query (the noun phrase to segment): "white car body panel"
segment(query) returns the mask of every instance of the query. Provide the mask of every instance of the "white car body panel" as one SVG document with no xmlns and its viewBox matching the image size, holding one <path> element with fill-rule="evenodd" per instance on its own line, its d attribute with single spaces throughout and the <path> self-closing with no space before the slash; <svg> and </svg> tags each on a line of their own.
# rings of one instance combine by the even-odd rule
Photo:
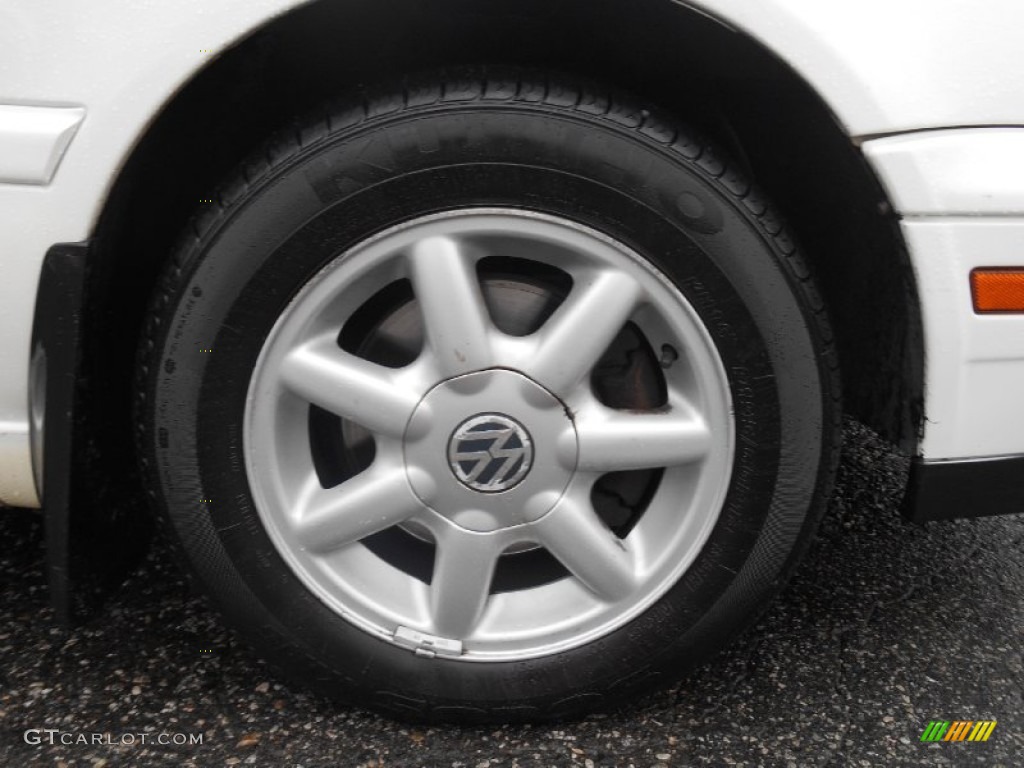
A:
<svg viewBox="0 0 1024 768">
<path fill-rule="evenodd" d="M 916 133 L 868 141 L 863 147 L 903 219 L 901 227 L 912 257 L 922 309 L 925 338 L 926 423 L 920 451 L 925 458 L 949 459 L 1024 453 L 1024 407 L 1019 396 L 1024 390 L 1024 314 L 976 314 L 973 310 L 968 276 L 975 267 L 1024 267 L 1024 128 L 977 128 Z"/>
<path fill-rule="evenodd" d="M 85 110 L 80 107 L 34 107 L 18 105 L 0 105 L 0 144 L 5 150 L 0 157 L 0 183 L 49 184 L 64 153 L 85 115 Z"/>
<path fill-rule="evenodd" d="M 968 275 L 977 266 L 1024 267 L 1024 214 L 1016 217 L 910 217 L 902 223 L 903 234 L 912 253 L 921 301 L 925 336 L 926 380 L 926 424 L 919 452 L 927 459 L 959 459 L 1024 453 L 1024 406 L 1020 397 L 1024 390 L 1024 315 L 998 314 L 978 315 L 973 312 Z"/>
<path fill-rule="evenodd" d="M 0 501 L 28 507 L 40 503 L 32 475 L 27 421 L 29 348 L 37 282 L 42 259 L 51 245 L 88 239 L 116 175 L 160 108 L 215 54 L 270 19 L 302 3 L 297 0 L 184 0 L 168 3 L 9 0 L 0 7 L 0 105 L 85 108 L 87 114 L 49 185 L 0 184 L 0 349 L 5 363 L 0 369 Z M 701 0 L 691 4 L 763 43 L 787 61 L 821 96 L 853 138 L 950 127 L 1024 124 L 1024 47 L 1018 43 L 1024 8 L 1018 0 L 989 0 L 983 5 L 905 0 L 868 0 L 844 4 L 807 0 Z M 968 369 L 956 369 L 962 385 L 955 391 L 935 388 L 931 374 L 955 363 L 933 357 L 947 352 L 945 344 L 929 339 L 927 456 L 956 456 L 1024 450 L 1024 439 L 976 439 L 970 433 L 955 433 L 963 398 L 975 398 Z M 951 274 L 950 248 L 939 248 L 914 224 L 907 224 L 912 259 L 926 299 L 926 323 L 931 323 L 945 297 L 959 296 L 967 280 L 964 273 Z M 941 193 L 932 215 L 992 212 L 984 189 L 990 184 L 1007 200 L 1020 200 L 1023 182 L 1001 163 L 986 170 L 979 165 L 967 191 Z M 885 183 L 899 201 L 936 174 L 906 161 L 885 171 Z M 952 352 L 957 365 L 974 358 L 972 333 L 959 327 L 958 346 Z M 24 138 L 5 142 L 0 130 L 0 159 L 13 152 Z M 951 425 L 947 437 L 932 439 L 932 422 Z M 941 201 L 958 195 L 956 211 L 941 211 Z M 1010 247 L 1004 243 L 999 252 L 1011 259 Z M 963 306 L 948 309 L 959 317 Z M 921 147 L 934 158 L 937 150 Z"/>
<path fill-rule="evenodd" d="M 887 188 L 891 202 L 903 217 L 975 215 L 993 216 L 1016 215 L 1024 211 L 1024 128 L 1002 127 L 928 131 L 878 139 L 864 143 L 863 150 Z"/>
<path fill-rule="evenodd" d="M 867 136 L 930 128 L 1024 123 L 1024 93 L 1019 85 L 1024 72 L 1024 48 L 1020 44 L 1020 31 L 1024 16 L 1024 6 L 1017 0 L 986 0 L 982 3 L 923 0 L 859 0 L 853 3 L 824 0 L 702 0 L 692 3 L 758 39 L 787 62 L 824 98 L 852 136 Z"/>
</svg>

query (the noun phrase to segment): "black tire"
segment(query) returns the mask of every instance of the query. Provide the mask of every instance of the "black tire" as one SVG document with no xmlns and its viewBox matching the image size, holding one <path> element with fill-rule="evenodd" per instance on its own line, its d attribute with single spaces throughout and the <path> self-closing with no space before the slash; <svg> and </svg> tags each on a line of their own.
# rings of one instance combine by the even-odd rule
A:
<svg viewBox="0 0 1024 768">
<path fill-rule="evenodd" d="M 707 143 L 667 117 L 621 96 L 554 76 L 437 76 L 369 95 L 282 135 L 223 188 L 192 224 L 161 278 L 144 332 L 138 369 L 137 406 L 139 450 L 149 489 L 194 573 L 238 632 L 287 677 L 338 699 L 415 720 L 510 721 L 561 718 L 619 704 L 627 696 L 669 683 L 713 654 L 760 613 L 791 570 L 826 507 L 838 453 L 840 416 L 837 362 L 824 306 L 791 239 L 760 195 Z M 726 366 L 735 410 L 736 442 L 732 479 L 720 517 L 696 562 L 660 600 L 628 625 L 575 650 L 519 662 L 474 664 L 424 658 L 371 637 L 325 606 L 292 574 L 260 523 L 244 470 L 242 416 L 250 374 L 271 326 L 298 289 L 336 254 L 376 232 L 425 213 L 479 205 L 530 208 L 575 220 L 619 239 L 657 265 L 700 313 Z"/>
</svg>

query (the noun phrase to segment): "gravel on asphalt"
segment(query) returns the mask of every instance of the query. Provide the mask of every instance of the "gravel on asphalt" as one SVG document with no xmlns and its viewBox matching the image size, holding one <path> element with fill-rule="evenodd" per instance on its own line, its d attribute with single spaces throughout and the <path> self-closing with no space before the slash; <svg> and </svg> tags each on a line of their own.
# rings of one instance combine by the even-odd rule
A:
<svg viewBox="0 0 1024 768">
<path fill-rule="evenodd" d="M 529 766 L 784 766 L 1023 765 L 1024 761 L 1024 546 L 1024 515 L 913 526 L 898 517 L 907 464 L 865 428 L 849 423 L 835 498 L 817 539 L 791 583 L 752 629 L 680 684 L 615 712 L 561 725 L 469 728 L 411 726 L 324 701 L 280 682 L 223 624 L 204 598 L 192 594 L 162 542 L 93 622 L 68 632 L 56 626 L 48 602 L 39 513 L 0 509 L 0 765 L 37 766 L 195 765 L 200 766 L 412 766 L 470 768 Z M 930 720 L 998 720 L 988 743 L 921 743 L 918 738 Z M 155 744 L 158 733 L 169 739 L 201 735 L 202 744 Z"/>
</svg>

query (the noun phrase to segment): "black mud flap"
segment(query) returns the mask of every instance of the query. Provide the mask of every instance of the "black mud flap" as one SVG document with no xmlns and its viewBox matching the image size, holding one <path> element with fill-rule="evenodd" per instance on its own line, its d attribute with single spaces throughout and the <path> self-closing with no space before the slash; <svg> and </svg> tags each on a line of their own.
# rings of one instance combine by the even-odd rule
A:
<svg viewBox="0 0 1024 768">
<path fill-rule="evenodd" d="M 66 625 L 81 623 L 95 614 L 112 587 L 118 585 L 143 556 L 148 542 L 150 521 L 141 515 L 124 516 L 122 505 L 97 492 L 104 484 L 87 429 L 83 403 L 88 384 L 82 364 L 82 329 L 88 243 L 55 245 L 47 252 L 40 275 L 33 329 L 32 352 L 33 421 L 38 481 L 42 495 L 50 597 L 58 621 Z"/>
<path fill-rule="evenodd" d="M 927 461 L 917 457 L 912 461 L 907 493 L 904 500 L 903 515 L 914 522 L 922 522 L 1008 514 L 1024 513 L 1024 454 L 974 459 Z"/>
</svg>

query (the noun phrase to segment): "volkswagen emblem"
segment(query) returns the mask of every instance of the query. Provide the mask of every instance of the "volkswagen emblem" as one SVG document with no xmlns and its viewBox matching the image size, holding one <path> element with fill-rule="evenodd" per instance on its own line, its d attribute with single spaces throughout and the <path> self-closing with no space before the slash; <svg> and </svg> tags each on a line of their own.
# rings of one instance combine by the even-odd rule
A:
<svg viewBox="0 0 1024 768">
<path fill-rule="evenodd" d="M 448 451 L 449 464 L 454 474 L 464 485 L 479 492 L 492 493 L 509 490 L 520 483 L 530 470 L 533 458 L 533 445 L 529 434 L 523 426 L 508 416 L 494 413 L 474 415 L 456 428 L 449 442 Z"/>
</svg>

